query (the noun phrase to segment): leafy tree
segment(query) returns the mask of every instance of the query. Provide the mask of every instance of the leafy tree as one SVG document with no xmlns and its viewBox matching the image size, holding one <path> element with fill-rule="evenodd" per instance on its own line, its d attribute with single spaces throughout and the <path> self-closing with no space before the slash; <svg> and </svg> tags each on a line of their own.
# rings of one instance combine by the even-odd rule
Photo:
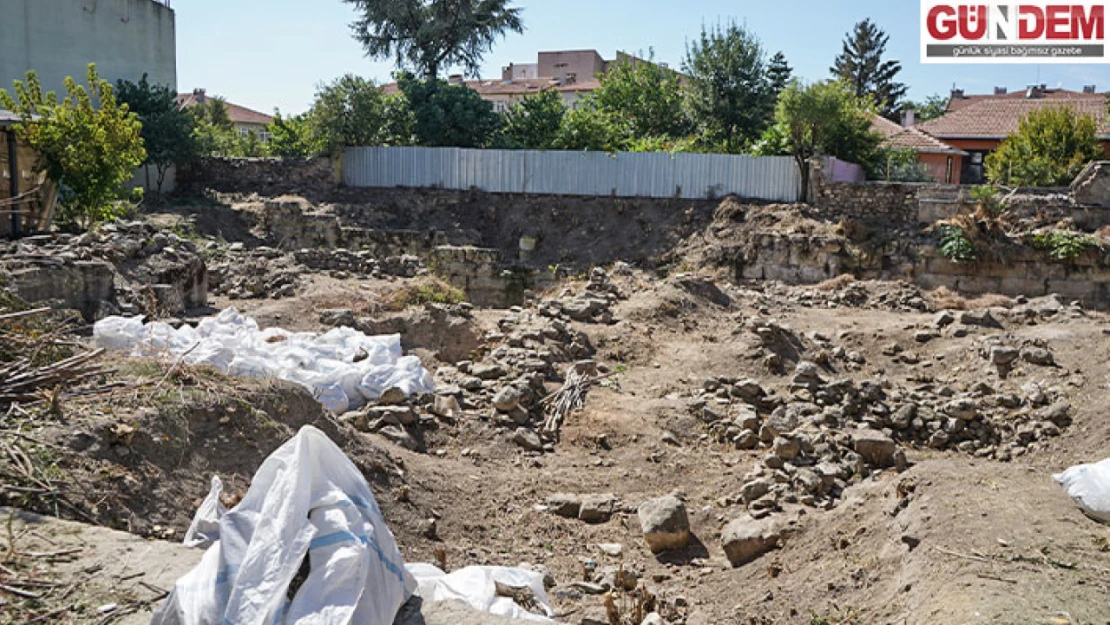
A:
<svg viewBox="0 0 1110 625">
<path fill-rule="evenodd" d="M 225 100 L 218 96 L 210 96 L 187 109 L 193 120 L 193 139 L 198 154 L 206 156 L 233 156 L 237 154 L 240 137 L 238 132 L 230 118 Z"/>
<path fill-rule="evenodd" d="M 509 147 L 527 149 L 551 149 L 555 144 L 567 110 L 559 93 L 553 90 L 549 90 L 536 94 L 527 96 L 503 114 L 503 134 Z"/>
<path fill-rule="evenodd" d="M 399 83 L 412 114 L 412 133 L 417 144 L 432 147 L 442 146 L 476 148 L 488 146 L 500 129 L 501 118 L 493 110 L 492 104 L 482 99 L 477 92 L 463 85 L 451 85 L 441 80 L 415 80 L 409 77 L 402 77 Z"/>
<path fill-rule="evenodd" d="M 305 159 L 321 153 L 325 151 L 325 147 L 314 133 L 314 122 L 311 112 L 288 116 L 283 116 L 279 111 L 275 111 L 274 121 L 267 127 L 271 137 L 267 145 L 267 150 L 271 156 L 288 159 Z"/>
<path fill-rule="evenodd" d="M 372 81 L 348 73 L 331 83 L 319 86 L 312 109 L 311 125 L 315 141 L 321 143 L 326 150 L 336 153 L 349 146 L 365 146 L 405 144 L 409 142 L 407 115 L 403 102 L 394 97 L 385 95 Z"/>
<path fill-rule="evenodd" d="M 988 156 L 985 163 L 988 178 L 992 183 L 1013 186 L 1068 186 L 1090 161 L 1102 158 L 1104 154 L 1098 139 L 1097 122 L 1093 117 L 1063 106 L 1050 106 L 1031 111 L 1020 123 L 1018 131 L 1005 139 L 996 151 Z"/>
<path fill-rule="evenodd" d="M 899 111 L 898 104 L 908 90 L 905 85 L 894 80 L 903 67 L 897 60 L 883 60 L 889 36 L 867 18 L 855 25 L 854 29 L 844 38 L 843 49 L 830 70 L 834 76 L 847 83 L 857 97 L 871 97 L 882 116 L 894 119 Z"/>
<path fill-rule="evenodd" d="M 620 122 L 607 113 L 599 110 L 591 98 L 587 98 L 579 102 L 578 108 L 567 111 L 554 143 L 554 148 L 564 150 L 616 152 L 626 147 L 627 132 Z"/>
<path fill-rule="evenodd" d="M 620 125 L 627 133 L 625 140 L 650 136 L 669 137 L 680 137 L 689 133 L 690 127 L 683 110 L 684 91 L 679 74 L 654 62 L 654 51 L 649 51 L 648 61 L 626 57 L 615 62 L 601 79 L 600 87 L 592 93 L 593 104 L 600 113 L 620 121 Z"/>
<path fill-rule="evenodd" d="M 881 137 L 871 129 L 871 114 L 866 101 L 855 96 L 846 85 L 835 80 L 804 85 L 795 80 L 780 96 L 775 117 L 780 133 L 785 136 L 790 153 L 795 159 L 802 177 L 803 191 L 808 190 L 808 160 L 819 154 L 832 156 L 870 168 L 878 156 Z"/>
<path fill-rule="evenodd" d="M 15 128 L 17 133 L 38 155 L 37 168 L 58 184 L 62 195 L 59 219 L 63 222 L 84 226 L 121 215 L 126 209 L 119 200 L 123 197 L 122 186 L 146 157 L 138 118 L 127 106 L 118 103 L 111 84 L 100 78 L 94 64 L 89 64 L 87 72 L 87 86 L 78 85 L 70 76 L 65 79 L 66 97 L 60 101 L 52 91 L 43 95 L 38 77 L 33 71 L 27 73 L 25 81 L 14 80 L 15 99 L 5 90 L 0 90 L 0 106 L 16 113 L 22 120 Z"/>
<path fill-rule="evenodd" d="M 468 74 L 477 75 L 483 55 L 491 50 L 497 38 L 509 32 L 522 33 L 524 28 L 520 15 L 521 9 L 512 6 L 511 0 L 342 0 L 347 3 L 354 4 L 359 15 L 351 27 L 355 37 L 363 46 L 368 57 L 375 59 L 393 58 L 399 69 L 411 69 L 427 80 L 437 78 L 441 69 L 462 65 Z"/>
<path fill-rule="evenodd" d="M 901 107 L 902 111 L 909 109 L 914 109 L 918 122 L 925 122 L 940 117 L 946 113 L 949 99 L 939 94 L 935 94 L 928 97 L 922 102 L 905 101 Z"/>
<path fill-rule="evenodd" d="M 684 69 L 690 78 L 687 90 L 687 108 L 693 121 L 710 141 L 724 144 L 727 152 L 738 152 L 760 135 L 774 109 L 775 92 L 761 43 L 755 35 L 737 24 L 731 23 L 726 27 L 717 26 L 712 31 L 703 27 L 699 40 L 687 45 Z M 780 52 L 775 58 L 781 60 L 779 79 L 784 68 L 787 76 L 790 70 Z"/>
<path fill-rule="evenodd" d="M 783 52 L 779 51 L 769 60 L 767 68 L 767 79 L 770 84 L 771 90 L 777 100 L 778 95 L 788 86 L 793 78 L 793 68 L 789 65 Z"/>
<path fill-rule="evenodd" d="M 137 115 L 142 125 L 141 135 L 147 155 L 144 164 L 153 165 L 156 171 L 156 188 L 159 194 L 170 166 L 185 164 L 196 156 L 196 146 L 193 135 L 193 117 L 178 105 L 175 92 L 165 85 L 153 85 L 148 82 L 148 77 L 145 73 L 138 83 L 121 80 L 117 82 L 117 99 Z"/>
</svg>

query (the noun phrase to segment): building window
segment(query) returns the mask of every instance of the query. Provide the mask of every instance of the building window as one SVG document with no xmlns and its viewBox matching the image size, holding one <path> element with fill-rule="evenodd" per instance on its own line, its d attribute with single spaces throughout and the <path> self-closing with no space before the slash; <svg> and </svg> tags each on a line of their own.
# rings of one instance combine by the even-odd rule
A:
<svg viewBox="0 0 1110 625">
<path fill-rule="evenodd" d="M 262 131 L 259 136 L 260 141 L 264 143 L 268 143 L 272 137 L 271 133 L 267 131 Z"/>
<path fill-rule="evenodd" d="M 250 129 L 244 127 L 240 127 L 239 129 L 239 133 L 242 138 L 247 138 L 251 132 Z"/>
<path fill-rule="evenodd" d="M 496 101 L 495 104 L 495 111 L 499 113 L 504 113 L 506 110 L 506 103 L 503 101 Z"/>
</svg>

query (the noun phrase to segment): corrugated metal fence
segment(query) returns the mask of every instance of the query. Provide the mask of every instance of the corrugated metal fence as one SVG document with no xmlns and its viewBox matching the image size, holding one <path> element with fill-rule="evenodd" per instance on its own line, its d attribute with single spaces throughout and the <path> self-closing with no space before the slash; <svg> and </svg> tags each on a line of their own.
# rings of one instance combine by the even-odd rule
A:
<svg viewBox="0 0 1110 625">
<path fill-rule="evenodd" d="M 509 150 L 483 150 L 452 148 L 392 147 L 358 147 L 347 149 L 343 159 L 343 180 L 346 185 L 358 187 L 431 187 L 464 190 L 474 187 L 488 192 L 627 197 L 684 198 L 720 197 L 731 194 L 747 198 L 775 201 L 796 201 L 800 199 L 800 176 L 792 157 L 756 157 L 740 155 L 638 153 L 617 153 Z"/>
</svg>

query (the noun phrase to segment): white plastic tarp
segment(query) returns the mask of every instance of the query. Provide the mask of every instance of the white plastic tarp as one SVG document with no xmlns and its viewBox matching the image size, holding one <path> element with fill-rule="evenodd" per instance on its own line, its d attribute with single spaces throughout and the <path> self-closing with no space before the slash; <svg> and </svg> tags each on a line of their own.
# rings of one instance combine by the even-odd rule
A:
<svg viewBox="0 0 1110 625">
<path fill-rule="evenodd" d="M 404 564 L 393 535 L 387 527 L 368 484 L 353 463 L 323 432 L 307 425 L 297 435 L 269 456 L 255 475 L 244 499 L 228 512 L 219 501 L 223 485 L 217 477 L 185 536 L 185 545 L 208 547 L 199 565 L 179 580 L 167 600 L 154 614 L 153 625 L 391 625 L 401 605 L 414 593 L 429 602 L 458 599 L 478 611 L 524 620 L 545 621 L 553 614 L 539 572 L 501 567 L 467 567 L 448 574 L 429 564 Z M 534 613 L 496 592 L 496 582 L 515 588 L 528 586 L 542 615 Z M 287 590 L 307 553 L 310 573 L 291 600 L 287 600 Z"/>
<path fill-rule="evenodd" d="M 415 563 L 407 565 L 407 569 L 415 578 L 418 584 L 417 594 L 425 601 L 442 601 L 455 600 L 464 602 L 476 610 L 515 619 L 546 622 L 554 613 L 550 607 L 543 583 L 543 575 L 533 571 L 503 567 L 487 567 L 473 566 L 460 569 L 449 574 L 430 564 Z M 537 606 L 546 616 L 531 612 L 518 605 L 512 598 L 496 595 L 496 582 L 515 588 L 528 587 L 536 600 Z"/>
<path fill-rule="evenodd" d="M 256 321 L 242 315 L 234 308 L 228 308 L 216 316 L 202 320 L 196 328 L 186 325 L 176 328 L 162 322 L 143 323 L 142 317 L 109 317 L 94 324 L 94 337 L 99 346 L 141 357 L 179 358 L 189 365 L 210 365 L 225 374 L 246 377 L 274 377 L 298 383 L 310 390 L 325 408 L 336 414 L 356 409 L 377 398 L 387 389 L 395 386 L 408 395 L 434 391 L 434 379 L 415 356 L 403 356 L 399 335 L 369 336 L 348 327 L 335 328 L 323 334 L 289 332 L 280 328 L 260 329 Z"/>
<path fill-rule="evenodd" d="M 156 612 L 151 625 L 391 625 L 399 608 L 416 589 L 416 580 L 405 570 L 399 549 L 381 514 L 369 486 L 357 468 L 329 438 L 314 427 L 307 426 L 264 461 L 241 503 L 215 520 L 210 515 L 221 513 L 218 505 L 201 507 L 187 536 L 196 538 L 200 526 L 211 543 L 198 566 L 178 581 L 166 602 Z M 307 554 L 311 573 L 290 601 L 286 593 Z M 218 501 L 219 483 L 214 480 L 213 495 Z"/>
<path fill-rule="evenodd" d="M 1053 477 L 1059 483 L 1088 516 L 1100 522 L 1110 524 L 1110 458 L 1099 463 L 1082 465 L 1072 467 Z"/>
</svg>

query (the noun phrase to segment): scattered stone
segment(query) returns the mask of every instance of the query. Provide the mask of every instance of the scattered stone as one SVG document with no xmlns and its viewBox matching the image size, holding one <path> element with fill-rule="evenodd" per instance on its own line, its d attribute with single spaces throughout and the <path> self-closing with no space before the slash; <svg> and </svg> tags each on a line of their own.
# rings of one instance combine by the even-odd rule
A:
<svg viewBox="0 0 1110 625">
<path fill-rule="evenodd" d="M 578 518 L 584 522 L 594 524 L 607 522 L 615 512 L 619 501 L 615 495 L 611 494 L 594 494 L 582 496 Z"/>
<path fill-rule="evenodd" d="M 988 310 L 981 310 L 977 311 L 962 311 L 959 318 L 960 323 L 966 326 L 975 326 L 987 328 L 1001 328 L 1001 324 L 994 318 Z"/>
<path fill-rule="evenodd" d="M 690 524 L 684 503 L 673 495 L 663 497 L 646 501 L 638 507 L 637 513 L 645 539 L 653 553 L 685 549 L 690 539 Z"/>
<path fill-rule="evenodd" d="M 1050 367 L 1055 365 L 1053 354 L 1047 349 L 1039 347 L 1028 347 L 1020 351 L 1022 359 L 1031 364 L 1038 366 Z"/>
<path fill-rule="evenodd" d="M 883 468 L 895 466 L 895 460 L 894 456 L 897 445 L 891 438 L 881 431 L 870 429 L 860 429 L 852 432 L 851 436 L 854 449 L 868 464 Z"/>
<path fill-rule="evenodd" d="M 518 408 L 526 395 L 522 390 L 515 387 L 505 387 L 494 396 L 492 401 L 494 408 L 501 412 L 508 413 Z"/>
<path fill-rule="evenodd" d="M 518 445 L 528 451 L 542 452 L 544 448 L 543 442 L 539 434 L 535 431 L 528 428 L 520 427 L 515 430 L 512 440 Z"/>
<path fill-rule="evenodd" d="M 578 518 L 581 506 L 581 497 L 576 495 L 560 493 L 549 496 L 546 503 L 550 512 L 559 516 L 570 518 Z"/>
<path fill-rule="evenodd" d="M 403 404 L 406 402 L 407 398 L 403 390 L 395 387 L 391 387 L 383 391 L 379 399 L 380 404 L 388 406 L 393 406 Z"/>
<path fill-rule="evenodd" d="M 723 548 L 728 559 L 734 568 L 742 566 L 756 559 L 778 546 L 782 536 L 771 520 L 756 520 L 749 516 L 745 516 L 730 522 L 724 529 L 721 539 Z"/>
</svg>

